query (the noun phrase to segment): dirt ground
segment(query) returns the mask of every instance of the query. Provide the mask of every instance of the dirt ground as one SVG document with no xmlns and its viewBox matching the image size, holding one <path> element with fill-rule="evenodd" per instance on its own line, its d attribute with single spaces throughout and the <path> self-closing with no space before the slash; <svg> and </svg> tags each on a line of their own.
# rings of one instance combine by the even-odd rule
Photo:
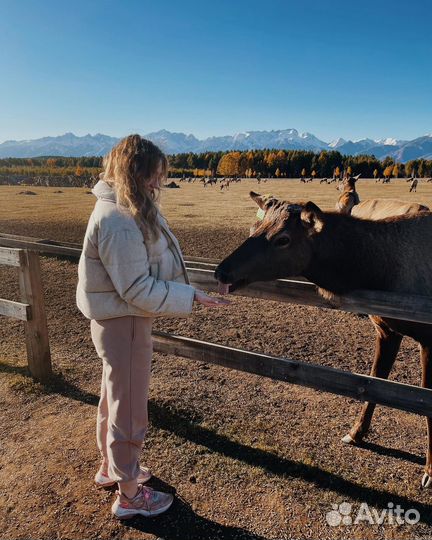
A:
<svg viewBox="0 0 432 540">
<path fill-rule="evenodd" d="M 113 491 L 97 491 L 91 483 L 98 464 L 95 436 L 95 423 L 101 368 L 90 337 L 89 323 L 75 307 L 77 264 L 73 261 L 41 257 L 48 325 L 55 376 L 47 387 L 33 382 L 27 374 L 23 322 L 0 318 L 0 538 L 9 539 L 265 539 L 314 538 L 332 539 L 431 538 L 432 530 L 431 492 L 420 488 L 426 441 L 423 418 L 378 406 L 370 435 L 359 448 L 340 443 L 362 406 L 353 400 L 171 356 L 154 354 L 150 402 L 150 429 L 142 453 L 142 463 L 151 466 L 155 476 L 150 485 L 176 493 L 174 506 L 166 514 L 153 519 L 137 518 L 125 524 L 113 520 L 110 513 Z M 190 318 L 156 322 L 157 329 L 241 348 L 367 373 L 373 353 L 374 331 L 368 319 L 351 314 L 275 302 L 235 297 L 230 308 L 215 311 L 196 306 Z M 331 209 L 338 195 L 333 185 L 301 185 L 296 181 L 272 181 L 258 187 L 253 180 L 232 186 L 228 192 L 189 184 L 163 193 L 163 210 L 187 255 L 221 258 L 243 240 L 256 211 L 247 194 L 250 189 L 299 200 L 310 200 Z M 83 189 L 65 189 L 56 195 L 53 188 L 32 188 L 39 196 L 17 195 L 22 188 L 0 187 L 0 231 L 81 243 L 94 198 Z M 352 505 L 353 520 L 363 503 L 381 513 L 390 503 L 420 512 L 419 524 L 375 524 L 329 525 L 325 516 L 343 501 Z M 417 194 L 408 194 L 408 184 L 401 180 L 384 187 L 365 180 L 359 183 L 360 198 L 391 197 L 432 205 L 432 185 L 420 183 Z M 391 379 L 418 385 L 420 376 L 417 345 L 405 338 Z M 18 299 L 16 270 L 0 267 L 0 298 Z"/>
</svg>

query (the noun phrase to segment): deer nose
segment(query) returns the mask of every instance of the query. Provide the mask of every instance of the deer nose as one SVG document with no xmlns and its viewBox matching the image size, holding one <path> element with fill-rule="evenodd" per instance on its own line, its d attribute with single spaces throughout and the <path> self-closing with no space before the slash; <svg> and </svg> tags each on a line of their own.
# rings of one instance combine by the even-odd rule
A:
<svg viewBox="0 0 432 540">
<path fill-rule="evenodd" d="M 214 276 L 216 280 L 222 283 L 230 283 L 229 275 L 228 272 L 224 271 L 219 265 L 216 269 L 214 275 Z"/>
</svg>

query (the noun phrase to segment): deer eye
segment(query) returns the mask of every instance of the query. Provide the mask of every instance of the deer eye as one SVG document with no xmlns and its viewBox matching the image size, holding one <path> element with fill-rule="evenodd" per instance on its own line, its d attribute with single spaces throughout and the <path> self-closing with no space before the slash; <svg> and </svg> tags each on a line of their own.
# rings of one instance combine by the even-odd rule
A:
<svg viewBox="0 0 432 540">
<path fill-rule="evenodd" d="M 281 236 L 274 241 L 274 246 L 279 247 L 285 247 L 289 245 L 290 243 L 290 238 L 287 236 Z"/>
</svg>

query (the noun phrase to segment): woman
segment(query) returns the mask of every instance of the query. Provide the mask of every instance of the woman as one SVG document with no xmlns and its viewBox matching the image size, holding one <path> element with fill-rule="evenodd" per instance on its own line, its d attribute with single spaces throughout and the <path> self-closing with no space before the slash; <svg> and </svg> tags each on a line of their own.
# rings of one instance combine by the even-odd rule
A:
<svg viewBox="0 0 432 540">
<path fill-rule="evenodd" d="M 88 223 L 78 268 L 77 307 L 90 321 L 92 341 L 103 364 L 101 391 L 97 417 L 97 443 L 102 460 L 94 481 L 99 488 L 119 483 L 112 511 L 117 518 L 124 519 L 139 514 L 146 516 L 158 515 L 168 509 L 173 500 L 172 495 L 156 491 L 143 485 L 151 476 L 150 470 L 139 465 L 139 456 L 148 424 L 147 407 L 152 351 L 151 331 L 153 319 L 158 316 L 188 316 L 191 312 L 194 301 L 208 307 L 222 306 L 228 302 L 210 297 L 190 285 L 179 245 L 158 208 L 159 191 L 168 169 L 167 159 L 157 146 L 137 135 L 131 135 L 120 141 L 103 160 L 104 172 L 92 191 L 97 201 Z"/>
</svg>

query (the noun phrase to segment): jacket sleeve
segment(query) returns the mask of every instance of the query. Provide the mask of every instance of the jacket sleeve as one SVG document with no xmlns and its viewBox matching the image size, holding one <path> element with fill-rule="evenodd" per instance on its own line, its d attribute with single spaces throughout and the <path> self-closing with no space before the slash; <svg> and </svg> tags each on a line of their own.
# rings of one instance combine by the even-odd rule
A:
<svg viewBox="0 0 432 540">
<path fill-rule="evenodd" d="M 127 229 L 120 229 L 110 233 L 100 240 L 98 244 L 98 250 L 99 256 L 118 294 L 127 302 L 149 313 L 170 315 L 177 314 L 185 315 L 191 313 L 193 304 L 195 290 L 192 286 L 181 283 L 170 281 L 158 280 L 151 276 L 147 251 L 141 232 Z"/>
</svg>

